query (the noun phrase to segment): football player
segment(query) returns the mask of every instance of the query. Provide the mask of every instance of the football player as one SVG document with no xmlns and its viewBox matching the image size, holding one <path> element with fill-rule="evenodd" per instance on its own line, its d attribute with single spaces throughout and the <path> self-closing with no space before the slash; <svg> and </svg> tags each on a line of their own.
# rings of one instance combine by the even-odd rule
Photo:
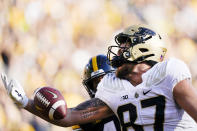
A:
<svg viewBox="0 0 197 131">
<path fill-rule="evenodd" d="M 96 98 L 98 98 L 107 104 L 119 118 L 123 131 L 131 130 L 140 131 L 158 131 L 197 130 L 197 124 L 193 119 L 197 120 L 196 117 L 197 106 L 191 100 L 197 100 L 197 94 L 196 89 L 191 86 L 191 75 L 187 66 L 180 60 L 173 58 L 163 61 L 165 55 L 167 51 L 165 44 L 162 40 L 161 36 L 149 28 L 142 26 L 132 26 L 127 28 L 120 34 L 116 35 L 115 39 L 117 46 L 110 46 L 108 53 L 109 59 L 113 55 L 111 62 L 112 66 L 117 68 L 116 73 L 111 73 L 106 75 L 101 82 L 98 87 Z M 117 54 L 112 51 L 116 47 L 120 48 Z"/>
<path fill-rule="evenodd" d="M 88 93 L 90 97 L 90 98 L 94 98 L 97 90 L 97 86 L 100 81 L 103 77 L 105 75 L 108 73 L 116 71 L 109 65 L 109 62 L 106 55 L 97 55 L 97 56 L 90 58 L 89 62 L 87 64 L 84 69 L 83 80 L 83 84 Z M 73 129 L 73 131 L 120 131 L 120 126 L 118 118 L 115 115 L 108 118 L 102 120 L 98 120 L 94 122 L 86 124 L 80 125 L 76 125 L 72 127 Z"/>
<path fill-rule="evenodd" d="M 2 74 L 2 78 L 4 85 L 12 99 L 20 106 L 21 106 L 30 112 L 54 124 L 61 126 L 70 126 L 78 124 L 82 124 L 91 122 L 109 117 L 115 114 L 118 118 L 121 124 L 122 131 L 132 130 L 137 131 L 178 131 L 182 130 L 193 131 L 197 131 L 197 90 L 191 85 L 191 75 L 189 70 L 185 63 L 180 60 L 173 58 L 163 61 L 163 59 L 167 50 L 164 43 L 162 41 L 161 36 L 149 28 L 142 26 L 132 26 L 127 28 L 121 33 L 116 36 L 115 39 L 118 45 L 119 50 L 117 54 L 111 51 L 112 47 L 109 48 L 109 57 L 111 53 L 115 55 L 111 61 L 113 66 L 117 67 L 116 73 L 110 73 L 106 74 L 98 85 L 95 96 L 96 97 L 84 102 L 73 108 L 68 108 L 66 117 L 60 120 L 51 120 L 36 111 L 32 100 L 27 98 L 21 86 L 13 81 L 14 80 L 9 81 L 6 75 Z"/>
</svg>

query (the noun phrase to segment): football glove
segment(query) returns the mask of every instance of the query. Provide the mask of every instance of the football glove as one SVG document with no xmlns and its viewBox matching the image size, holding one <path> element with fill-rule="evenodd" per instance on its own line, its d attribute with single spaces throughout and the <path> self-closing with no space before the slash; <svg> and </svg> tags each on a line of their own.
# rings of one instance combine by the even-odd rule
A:
<svg viewBox="0 0 197 131">
<path fill-rule="evenodd" d="M 21 108 L 27 107 L 26 106 L 28 103 L 28 99 L 25 93 L 23 88 L 22 87 L 16 80 L 12 79 L 9 81 L 6 75 L 2 73 L 1 76 L 1 78 L 3 82 L 4 86 L 6 89 L 8 94 L 12 99 L 17 106 Z"/>
</svg>

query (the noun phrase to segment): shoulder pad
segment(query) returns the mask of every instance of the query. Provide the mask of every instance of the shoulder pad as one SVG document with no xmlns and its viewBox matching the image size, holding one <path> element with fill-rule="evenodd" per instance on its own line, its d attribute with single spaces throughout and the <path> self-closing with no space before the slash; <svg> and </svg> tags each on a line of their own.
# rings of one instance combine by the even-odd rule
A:
<svg viewBox="0 0 197 131">
<path fill-rule="evenodd" d="M 99 84 L 98 87 L 100 89 L 101 89 L 112 92 L 116 92 L 122 90 L 124 90 L 123 81 L 125 80 L 122 80 L 116 77 L 115 73 L 109 73 L 107 74 L 106 74 Z"/>
<path fill-rule="evenodd" d="M 178 82 L 182 80 L 187 78 L 191 79 L 191 74 L 189 69 L 187 65 L 181 60 L 175 58 L 171 58 L 170 60 L 169 58 L 167 69 L 166 68 L 167 72 L 166 70 L 167 73 L 166 73 L 168 77 L 170 77 L 172 79 L 176 80 Z"/>
</svg>

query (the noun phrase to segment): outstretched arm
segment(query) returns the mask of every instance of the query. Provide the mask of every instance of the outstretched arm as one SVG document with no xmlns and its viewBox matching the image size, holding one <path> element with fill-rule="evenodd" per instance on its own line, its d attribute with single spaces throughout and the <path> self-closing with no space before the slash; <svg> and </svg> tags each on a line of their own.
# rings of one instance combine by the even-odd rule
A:
<svg viewBox="0 0 197 131">
<path fill-rule="evenodd" d="M 80 104 L 74 108 L 68 108 L 67 111 L 66 117 L 60 120 L 51 120 L 48 118 L 47 118 L 37 111 L 34 105 L 33 100 L 29 100 L 29 101 L 25 109 L 35 115 L 40 117 L 45 120 L 53 124 L 60 126 L 67 127 L 72 126 L 78 124 L 82 124 L 96 121 L 110 116 L 114 114 L 113 113 L 109 107 L 103 102 L 99 99 L 97 98 L 93 98 L 93 99 L 86 101 Z"/>
<path fill-rule="evenodd" d="M 15 80 L 10 80 L 10 82 L 5 74 L 2 74 L 1 77 L 8 94 L 12 99 L 18 106 L 23 108 L 35 115 L 53 124 L 66 127 L 78 124 L 82 124 L 95 121 L 95 120 L 99 120 L 107 117 L 113 115 L 113 113 L 109 107 L 103 102 L 100 99 L 96 98 L 84 102 L 78 105 L 77 107 L 73 108 L 68 108 L 67 111 L 66 117 L 60 120 L 51 120 L 38 111 L 35 107 L 33 100 L 27 98 L 27 97 L 21 85 Z"/>
<path fill-rule="evenodd" d="M 25 108 L 28 111 L 35 115 L 40 117 L 45 120 L 53 124 L 60 126 L 67 127 L 72 126 L 78 124 L 82 124 L 96 121 L 110 116 L 114 114 L 113 113 L 109 107 L 103 102 L 99 99 L 97 98 L 93 98 L 93 99 L 86 101 L 80 104 L 74 108 L 68 108 L 67 111 L 66 117 L 60 120 L 51 120 L 48 118 L 47 118 L 37 111 L 32 100 L 30 100 Z"/>
</svg>

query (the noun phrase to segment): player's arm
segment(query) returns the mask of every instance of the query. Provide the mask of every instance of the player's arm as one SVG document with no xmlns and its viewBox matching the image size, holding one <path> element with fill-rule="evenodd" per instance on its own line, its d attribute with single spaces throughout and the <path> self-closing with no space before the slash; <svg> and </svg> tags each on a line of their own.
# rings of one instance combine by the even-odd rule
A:
<svg viewBox="0 0 197 131">
<path fill-rule="evenodd" d="M 114 114 L 113 113 L 109 107 L 103 102 L 99 99 L 97 98 L 93 98 L 93 99 L 86 101 L 80 104 L 74 108 L 68 108 L 67 111 L 66 117 L 60 120 L 51 120 L 45 117 L 40 113 L 36 111 L 36 108 L 35 108 L 32 100 L 30 100 L 25 108 L 27 110 L 33 114 L 36 115 L 49 122 L 56 125 L 65 127 L 72 126 L 78 124 L 82 124 L 96 121 L 97 120 L 105 118 L 110 116 Z"/>
<path fill-rule="evenodd" d="M 109 107 L 103 102 L 100 99 L 96 98 L 84 102 L 78 105 L 77 107 L 73 108 L 68 108 L 67 111 L 66 117 L 60 120 L 50 120 L 47 116 L 46 118 L 43 114 L 39 113 L 35 107 L 33 100 L 27 98 L 26 94 L 25 94 L 24 90 L 20 84 L 15 80 L 10 80 L 10 82 L 5 74 L 2 74 L 1 77 L 4 85 L 6 89 L 8 94 L 15 103 L 18 106 L 24 108 L 28 111 L 35 115 L 40 117 L 45 120 L 56 125 L 62 126 L 66 126 L 65 127 L 74 125 L 79 124 L 83 124 L 88 122 L 92 122 L 96 120 L 105 118 L 113 114 L 113 113 Z"/>
<path fill-rule="evenodd" d="M 186 80 L 183 80 L 176 84 L 176 85 L 173 90 L 173 94 L 174 98 L 180 107 L 182 107 L 197 123 L 197 89 L 193 87 L 190 80 L 188 79 L 184 79 Z"/>
</svg>

